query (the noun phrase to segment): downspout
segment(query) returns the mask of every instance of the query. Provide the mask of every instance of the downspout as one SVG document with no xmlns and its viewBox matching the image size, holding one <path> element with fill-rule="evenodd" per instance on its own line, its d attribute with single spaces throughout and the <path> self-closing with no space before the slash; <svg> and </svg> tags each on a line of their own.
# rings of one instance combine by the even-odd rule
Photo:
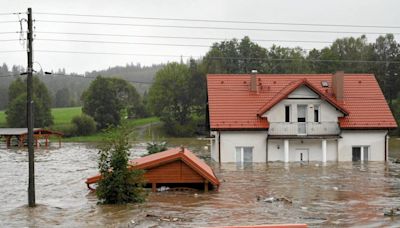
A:
<svg viewBox="0 0 400 228">
<path fill-rule="evenodd" d="M 219 130 L 218 132 L 218 156 L 219 164 L 221 164 L 221 135 Z"/>
<path fill-rule="evenodd" d="M 387 162 L 388 158 L 388 130 L 385 135 L 384 141 L 385 143 L 384 154 L 385 158 L 385 162 Z"/>
<path fill-rule="evenodd" d="M 266 162 L 267 164 L 269 159 L 268 158 L 268 153 L 269 155 L 268 150 L 268 144 L 269 138 L 267 135 L 266 142 Z"/>
</svg>

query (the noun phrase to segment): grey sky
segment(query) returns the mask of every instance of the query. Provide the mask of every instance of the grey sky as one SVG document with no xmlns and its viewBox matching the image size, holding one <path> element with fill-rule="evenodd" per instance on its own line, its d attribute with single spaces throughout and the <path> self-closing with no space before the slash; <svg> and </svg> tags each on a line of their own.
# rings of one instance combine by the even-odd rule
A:
<svg viewBox="0 0 400 228">
<path fill-rule="evenodd" d="M 34 46 L 35 51 L 34 61 L 39 62 L 45 71 L 54 70 L 64 68 L 69 72 L 83 73 L 87 71 L 104 69 L 110 66 L 121 65 L 128 63 L 140 63 L 144 65 L 179 60 L 179 57 L 152 56 L 67 54 L 39 52 L 41 50 L 129 53 L 146 54 L 144 55 L 203 56 L 207 51 L 208 47 L 149 46 L 151 45 L 81 43 L 46 41 L 39 39 L 63 39 L 158 43 L 211 45 L 216 40 L 189 40 L 149 38 L 88 36 L 44 34 L 39 32 L 74 32 L 143 35 L 180 36 L 202 37 L 241 38 L 246 35 L 253 39 L 304 40 L 313 40 L 332 41 L 338 38 L 348 36 L 358 36 L 361 34 L 296 33 L 292 32 L 252 31 L 239 31 L 200 29 L 157 28 L 122 26 L 89 25 L 71 24 L 58 24 L 39 21 L 42 20 L 79 21 L 117 23 L 199 26 L 250 28 L 321 30 L 383 32 L 400 33 L 400 29 L 325 27 L 266 25 L 163 21 L 131 19 L 77 17 L 65 16 L 52 16 L 35 14 L 41 12 L 108 15 L 200 19 L 304 23 L 372 25 L 400 26 L 400 19 L 398 12 L 400 1 L 365 0 L 361 1 L 342 0 L 338 1 L 305 0 L 301 1 L 290 0 L 268 1 L 245 0 L 247 1 L 231 0 L 220 1 L 214 0 L 195 0 L 189 1 L 179 0 L 150 0 L 144 1 L 122 0 L 74 0 L 62 1 L 46 0 L 26 1 L 18 0 L 12 1 L 0 0 L 0 13 L 19 12 L 25 12 L 28 7 L 32 7 L 37 31 Z M 11 50 L 24 50 L 19 41 L 5 42 L 0 42 L 0 63 L 26 65 L 26 53 L 22 52 L 8 53 L 1 52 Z M 298 46 L 308 49 L 315 47 L 320 48 L 330 44 L 312 43 L 296 43 L 274 42 L 281 45 L 293 47 Z M 14 32 L 19 30 L 19 23 L 0 23 L 0 32 Z M 18 34 L 0 34 L 0 40 L 19 38 Z M 8 16 L 0 15 L 0 21 L 17 20 L 17 15 Z M 265 47 L 270 47 L 273 42 L 256 42 Z M 369 41 L 373 41 L 378 35 L 367 35 Z M 41 68 L 36 64 L 36 71 Z M 400 36 L 396 35 L 397 41 Z"/>
</svg>

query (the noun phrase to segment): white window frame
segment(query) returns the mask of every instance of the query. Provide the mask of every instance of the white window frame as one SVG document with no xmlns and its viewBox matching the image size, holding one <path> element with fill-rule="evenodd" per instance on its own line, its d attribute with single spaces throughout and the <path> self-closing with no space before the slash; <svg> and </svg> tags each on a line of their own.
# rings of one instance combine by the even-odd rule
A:
<svg viewBox="0 0 400 228">
<path fill-rule="evenodd" d="M 361 153 L 361 150 L 362 152 L 363 157 L 362 155 L 361 157 L 361 154 L 360 155 L 360 161 L 369 161 L 371 158 L 371 148 L 370 150 L 371 146 L 369 145 L 354 145 L 352 146 L 352 150 L 353 152 L 353 148 L 360 148 L 360 152 Z M 368 156 L 368 160 L 364 160 L 364 158 L 365 156 L 365 148 L 369 149 L 368 150 L 368 151 L 367 154 L 368 152 L 367 158 Z"/>
<path fill-rule="evenodd" d="M 235 162 L 238 163 L 243 164 L 244 162 L 244 148 L 251 148 L 252 157 L 252 161 L 250 162 L 253 162 L 254 148 L 253 146 L 236 146 L 235 149 Z M 237 156 L 237 149 L 240 148 L 240 161 L 238 161 Z"/>
<path fill-rule="evenodd" d="M 320 123 L 322 122 L 321 119 L 321 105 L 319 104 L 314 104 L 314 114 L 313 112 L 314 116 L 314 121 L 312 121 L 316 123 Z M 318 109 L 318 122 L 315 122 L 315 112 L 317 106 L 318 107 L 317 111 Z"/>
</svg>

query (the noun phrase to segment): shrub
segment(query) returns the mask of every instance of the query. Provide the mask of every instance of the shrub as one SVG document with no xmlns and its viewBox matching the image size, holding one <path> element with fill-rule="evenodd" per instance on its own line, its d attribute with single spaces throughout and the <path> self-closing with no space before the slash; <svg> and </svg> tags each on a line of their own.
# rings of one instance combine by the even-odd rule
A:
<svg viewBox="0 0 400 228">
<path fill-rule="evenodd" d="M 99 167 L 102 178 L 98 183 L 96 193 L 101 203 L 110 204 L 121 204 L 135 202 L 141 202 L 145 201 L 146 193 L 144 189 L 145 183 L 143 170 L 130 170 L 128 167 L 129 145 L 128 138 L 128 130 L 123 127 L 118 127 L 117 131 L 112 133 L 109 130 L 104 139 L 104 143 L 100 148 L 99 155 Z"/>
<path fill-rule="evenodd" d="M 152 143 L 147 143 L 147 148 L 146 148 L 148 152 L 148 154 L 152 154 L 164 151 L 168 149 L 167 147 L 167 143 L 165 142 L 150 142 Z"/>
<path fill-rule="evenodd" d="M 96 123 L 93 118 L 87 115 L 83 114 L 82 115 L 74 117 L 71 122 L 75 127 L 76 130 L 75 135 L 80 136 L 90 135 L 96 132 Z"/>
</svg>

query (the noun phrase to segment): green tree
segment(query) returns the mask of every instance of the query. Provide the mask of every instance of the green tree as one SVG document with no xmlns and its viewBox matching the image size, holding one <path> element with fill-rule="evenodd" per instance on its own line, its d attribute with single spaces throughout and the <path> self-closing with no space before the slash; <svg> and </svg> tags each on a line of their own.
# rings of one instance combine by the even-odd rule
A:
<svg viewBox="0 0 400 228">
<path fill-rule="evenodd" d="M 10 85 L 9 90 L 9 104 L 6 111 L 7 117 L 6 116 L 8 126 L 13 127 L 27 127 L 27 122 L 26 118 L 27 114 L 26 105 L 27 96 L 26 91 L 26 82 L 19 78 Z M 51 99 L 48 91 L 46 87 L 37 77 L 33 77 L 33 94 L 32 98 L 34 103 L 34 127 L 45 127 L 49 126 L 53 123 L 53 119 L 50 108 L 51 104 Z"/>
<path fill-rule="evenodd" d="M 106 78 L 99 76 L 93 81 L 88 89 L 82 94 L 83 106 L 83 112 L 92 117 L 97 123 L 97 129 L 103 129 L 112 125 L 116 126 L 120 124 L 121 118 L 133 118 L 138 116 L 139 107 L 144 107 L 141 103 L 140 97 L 135 88 L 126 81 L 122 79 L 114 78 Z"/>
<path fill-rule="evenodd" d="M 54 106 L 57 107 L 70 107 L 71 101 L 71 97 L 70 92 L 68 88 L 64 87 L 64 88 L 57 90 L 56 95 L 55 93 Z"/>
<path fill-rule="evenodd" d="M 193 134 L 195 130 L 195 128 L 192 117 L 192 109 L 193 99 L 190 95 L 190 88 L 189 84 L 190 74 L 189 69 L 185 64 L 170 63 L 157 72 L 154 83 L 153 84 L 149 91 L 148 98 L 148 104 L 153 113 L 159 117 L 165 124 L 165 128 L 170 135 L 174 135 L 187 136 Z"/>
<path fill-rule="evenodd" d="M 129 135 L 128 129 L 122 127 L 118 127 L 117 131 L 109 132 L 104 139 L 104 143 L 100 148 L 99 155 L 99 168 L 102 179 L 98 182 L 98 186 L 96 190 L 96 193 L 101 203 L 110 204 L 120 204 L 136 202 L 144 202 L 146 195 L 146 193 L 144 189 L 145 183 L 143 170 L 132 169 L 128 167 L 129 147 L 128 135 Z"/>
</svg>

